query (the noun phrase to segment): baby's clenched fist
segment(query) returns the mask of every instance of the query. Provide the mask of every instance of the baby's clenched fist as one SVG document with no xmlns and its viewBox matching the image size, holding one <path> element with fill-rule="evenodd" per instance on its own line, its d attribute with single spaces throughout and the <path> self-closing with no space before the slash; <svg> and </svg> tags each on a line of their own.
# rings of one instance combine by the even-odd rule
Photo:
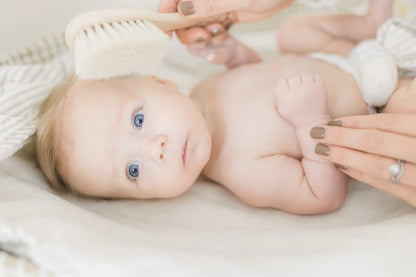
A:
<svg viewBox="0 0 416 277">
<path fill-rule="evenodd" d="M 295 76 L 278 80 L 276 87 L 277 105 L 279 113 L 297 127 L 304 125 L 310 124 L 327 116 L 328 112 L 327 109 L 326 86 L 323 78 L 319 75 L 300 74 Z"/>
</svg>

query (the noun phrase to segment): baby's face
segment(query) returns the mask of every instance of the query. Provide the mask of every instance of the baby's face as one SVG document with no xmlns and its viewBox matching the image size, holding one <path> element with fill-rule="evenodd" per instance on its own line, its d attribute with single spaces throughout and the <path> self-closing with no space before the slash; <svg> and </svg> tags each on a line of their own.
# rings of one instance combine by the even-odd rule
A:
<svg viewBox="0 0 416 277">
<path fill-rule="evenodd" d="M 58 167 L 72 188 L 81 193 L 92 196 L 132 198 L 161 198 L 178 196 L 192 185 L 209 159 L 211 148 L 211 138 L 202 114 L 192 100 L 176 91 L 173 87 L 146 77 L 135 76 L 109 81 L 78 81 L 69 89 L 70 105 L 64 121 L 66 125 L 64 142 L 61 147 L 63 158 Z"/>
</svg>

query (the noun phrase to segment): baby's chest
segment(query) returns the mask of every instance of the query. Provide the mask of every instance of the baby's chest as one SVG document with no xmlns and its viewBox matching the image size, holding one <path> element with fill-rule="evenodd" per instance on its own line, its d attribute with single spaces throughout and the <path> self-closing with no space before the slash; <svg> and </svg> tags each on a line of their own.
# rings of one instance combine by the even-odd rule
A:
<svg viewBox="0 0 416 277">
<path fill-rule="evenodd" d="M 226 183 L 226 180 L 230 178 L 229 174 L 235 169 L 235 165 L 239 165 L 244 160 L 254 160 L 264 157 L 276 154 L 284 154 L 296 157 L 301 157 L 301 152 L 294 127 L 290 123 L 280 116 L 276 108 L 274 97 L 268 97 L 261 93 L 250 97 L 244 98 L 239 97 L 231 101 L 231 99 L 223 99 L 217 103 L 215 110 L 211 117 L 213 130 L 211 157 L 203 172 L 208 177 L 220 183 Z M 246 172 L 241 172 L 241 174 L 246 174 Z"/>
<path fill-rule="evenodd" d="M 297 156 L 300 152 L 296 134 L 294 127 L 277 112 L 275 94 L 267 87 L 246 91 L 242 90 L 233 93 L 227 97 L 221 97 L 214 121 L 215 130 L 213 140 L 213 156 L 217 156 L 218 160 L 229 161 L 234 157 L 245 155 L 254 158 L 275 154 L 287 154 Z"/>
</svg>

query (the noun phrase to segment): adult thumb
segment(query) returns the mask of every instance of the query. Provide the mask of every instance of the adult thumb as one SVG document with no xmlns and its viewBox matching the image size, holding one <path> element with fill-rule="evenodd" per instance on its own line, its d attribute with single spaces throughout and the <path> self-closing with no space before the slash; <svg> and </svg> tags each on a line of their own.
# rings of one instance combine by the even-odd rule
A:
<svg viewBox="0 0 416 277">
<path fill-rule="evenodd" d="M 178 10 L 182 15 L 196 18 L 201 17 L 205 17 L 233 11 L 238 11 L 244 9 L 246 5 L 250 1 L 246 0 L 226 0 L 228 1 L 220 0 L 184 0 L 178 3 Z"/>
</svg>

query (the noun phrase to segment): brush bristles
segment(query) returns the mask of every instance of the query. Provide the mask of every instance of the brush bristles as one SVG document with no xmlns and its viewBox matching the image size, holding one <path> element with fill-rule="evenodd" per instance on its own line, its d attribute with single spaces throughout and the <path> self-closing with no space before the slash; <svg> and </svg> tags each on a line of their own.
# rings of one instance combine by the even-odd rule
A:
<svg viewBox="0 0 416 277">
<path fill-rule="evenodd" d="M 139 72 L 155 66 L 161 63 L 169 45 L 170 37 L 152 23 L 144 20 L 138 20 L 136 21 L 126 21 L 94 26 L 79 34 L 75 41 L 74 53 L 75 57 L 75 71 L 77 76 L 81 79 L 100 79 L 107 78 Z"/>
</svg>

